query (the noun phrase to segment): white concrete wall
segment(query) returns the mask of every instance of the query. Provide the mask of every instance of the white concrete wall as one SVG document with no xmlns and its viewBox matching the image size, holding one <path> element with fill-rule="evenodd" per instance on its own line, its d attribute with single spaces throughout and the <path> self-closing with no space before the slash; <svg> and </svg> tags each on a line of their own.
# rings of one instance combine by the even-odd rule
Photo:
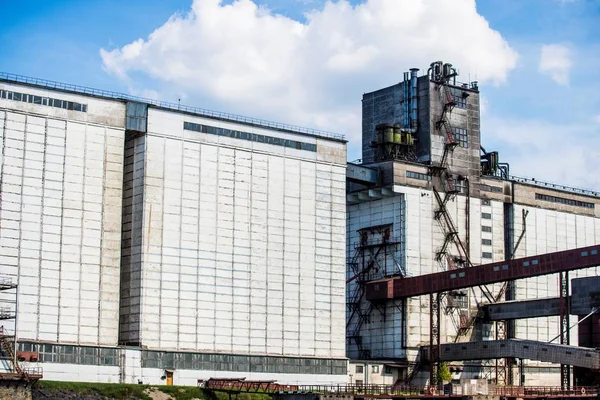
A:
<svg viewBox="0 0 600 400">
<path fill-rule="evenodd" d="M 399 369 L 395 368 L 387 369 L 384 363 L 376 361 L 360 362 L 362 361 L 351 361 L 348 368 L 348 383 L 354 384 L 385 385 L 392 385 L 397 382 Z"/>
<path fill-rule="evenodd" d="M 526 221 L 526 233 L 516 253 L 517 258 L 593 245 L 597 244 L 600 239 L 600 220 L 594 217 L 519 205 L 515 205 L 514 220 L 514 234 L 517 238 L 523 228 L 522 219 L 522 210 L 529 211 Z M 559 317 L 549 317 L 523 320 L 518 320 L 516 324 L 516 337 L 547 342 L 559 335 Z M 559 296 L 559 282 L 557 274 L 538 277 L 516 281 L 516 299 L 529 299 Z M 550 374 L 528 374 L 526 384 L 560 384 L 560 378 L 557 373 Z M 600 268 L 596 267 L 583 270 L 569 272 L 570 279 L 587 276 L 600 276 Z M 570 332 L 571 345 L 577 345 L 578 330 L 576 325 Z M 552 365 L 527 360 L 526 364 L 531 366 Z M 571 316 L 571 325 L 577 322 L 577 316 Z M 558 338 L 555 343 L 559 342 Z"/>
<path fill-rule="evenodd" d="M 145 142 L 141 327 L 141 341 L 147 348 L 329 357 L 345 357 L 344 321 L 345 292 L 345 144 L 216 121 L 150 108 L 148 130 Z M 184 121 L 224 127 L 317 143 L 320 151 L 312 152 L 183 130 Z"/>
<path fill-rule="evenodd" d="M 396 185 L 393 192 L 400 194 L 394 197 L 348 206 L 348 260 L 353 255 L 353 242 L 358 241 L 357 230 L 365 227 L 394 221 L 394 235 L 399 235 L 405 242 L 407 276 L 415 276 L 437 272 L 448 269 L 447 261 L 439 262 L 435 259 L 436 252 L 441 248 L 444 238 L 440 221 L 434 219 L 434 212 L 439 207 L 431 190 Z M 388 303 L 387 317 L 384 325 L 379 321 L 382 314 L 375 310 L 371 313 L 371 323 L 362 329 L 364 333 L 363 341 L 366 347 L 371 349 L 374 357 L 406 357 L 412 361 L 416 358 L 418 346 L 429 345 L 430 322 L 429 317 L 429 296 L 407 299 L 407 332 L 400 332 L 402 312 Z M 469 207 L 469 220 L 470 234 L 468 243 L 471 262 L 476 265 L 504 259 L 504 218 L 503 203 L 498 201 L 485 201 L 471 197 Z M 447 203 L 447 208 L 462 241 L 467 247 L 467 209 L 465 196 L 457 196 Z M 441 322 L 442 342 L 454 341 L 460 322 L 460 316 L 456 311 L 448 315 L 444 313 Z M 467 316 L 476 311 L 477 303 L 486 300 L 479 287 L 467 291 L 470 305 Z M 491 339 L 492 330 L 489 325 L 462 340 Z M 405 232 L 399 229 L 399 219 L 395 216 L 402 205 L 405 209 Z M 496 294 L 502 285 L 488 285 L 491 292 Z M 448 250 L 455 255 L 459 254 L 455 245 L 451 245 Z M 402 349 L 402 335 L 406 335 L 407 350 Z M 357 357 L 356 349 L 350 348 L 349 357 Z M 491 253 L 492 258 L 482 258 L 484 252 Z M 491 244 L 483 244 L 482 239 L 491 240 Z M 482 218 L 482 213 L 490 214 L 490 218 Z M 482 226 L 490 227 L 490 232 L 483 230 Z M 389 341 L 394 347 L 385 346 Z M 421 378 L 426 379 L 424 372 Z"/>
<path fill-rule="evenodd" d="M 119 290 L 119 258 L 120 254 L 124 103 L 102 100 L 2 83 L 0 89 L 79 102 L 88 105 L 87 113 L 10 100 L 0 99 L 1 192 L 0 213 L 0 260 L 3 274 L 13 277 L 19 284 L 19 338 L 23 339 L 94 345 L 117 345 Z"/>
</svg>

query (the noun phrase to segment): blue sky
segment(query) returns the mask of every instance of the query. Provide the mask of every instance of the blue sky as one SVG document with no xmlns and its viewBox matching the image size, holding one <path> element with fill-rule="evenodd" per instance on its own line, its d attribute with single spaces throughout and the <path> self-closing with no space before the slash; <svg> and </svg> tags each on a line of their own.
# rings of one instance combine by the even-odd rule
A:
<svg viewBox="0 0 600 400">
<path fill-rule="evenodd" d="M 191 13 L 192 0 L 52 0 L 0 0 L 0 15 L 5 16 L 0 27 L 0 71 L 119 91 L 197 106 L 344 133 L 350 141 L 348 159 L 360 158 L 360 94 L 398 81 L 406 69 L 415 66 L 425 70 L 429 62 L 440 57 L 459 66 L 462 80 L 479 79 L 483 101 L 482 142 L 487 149 L 499 149 L 502 161 L 510 162 L 513 174 L 600 190 L 600 179 L 595 172 L 595 163 L 600 157 L 600 0 L 479 0 L 473 8 L 474 0 L 365 0 L 330 4 L 317 0 L 251 0 L 235 1 L 196 0 Z"/>
</svg>

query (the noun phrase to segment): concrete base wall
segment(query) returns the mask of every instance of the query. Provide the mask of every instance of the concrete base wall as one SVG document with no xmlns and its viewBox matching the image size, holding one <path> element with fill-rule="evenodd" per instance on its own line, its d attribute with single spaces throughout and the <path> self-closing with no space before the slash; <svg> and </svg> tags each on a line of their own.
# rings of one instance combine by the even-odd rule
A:
<svg viewBox="0 0 600 400">
<path fill-rule="evenodd" d="M 102 366 L 56 363 L 24 363 L 26 367 L 43 367 L 44 380 L 82 382 L 119 383 L 161 385 L 166 384 L 166 370 L 161 368 L 141 368 L 141 350 L 126 349 L 121 360 L 120 366 Z M 238 377 L 250 380 L 275 380 L 279 383 L 286 384 L 309 384 L 313 385 L 326 384 L 345 384 L 348 378 L 346 375 L 290 374 L 257 373 L 245 372 L 173 369 L 173 385 L 190 386 L 196 386 L 198 379 L 221 378 L 233 378 Z"/>
</svg>

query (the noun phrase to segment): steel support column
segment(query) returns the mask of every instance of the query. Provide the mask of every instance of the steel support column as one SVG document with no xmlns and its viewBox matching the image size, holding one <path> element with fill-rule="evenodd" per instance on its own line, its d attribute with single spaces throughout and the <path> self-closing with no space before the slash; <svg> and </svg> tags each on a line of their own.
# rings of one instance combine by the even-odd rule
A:
<svg viewBox="0 0 600 400">
<path fill-rule="evenodd" d="M 560 318 L 559 316 L 560 344 L 570 345 L 569 322 L 569 275 L 568 271 L 559 272 Z M 561 364 L 561 387 L 564 389 L 569 388 L 571 383 L 571 369 L 570 365 Z"/>
<path fill-rule="evenodd" d="M 501 358 L 503 359 L 496 359 L 495 367 L 496 373 L 496 385 L 507 385 L 507 370 L 508 364 L 507 359 Z M 507 325 L 506 321 L 496 321 L 495 326 L 496 324 L 495 340 L 505 340 L 507 337 L 506 331 Z"/>
<path fill-rule="evenodd" d="M 441 293 L 430 293 L 430 341 L 429 352 L 430 374 L 430 387 L 437 387 L 439 383 L 440 341 L 440 313 Z"/>
</svg>

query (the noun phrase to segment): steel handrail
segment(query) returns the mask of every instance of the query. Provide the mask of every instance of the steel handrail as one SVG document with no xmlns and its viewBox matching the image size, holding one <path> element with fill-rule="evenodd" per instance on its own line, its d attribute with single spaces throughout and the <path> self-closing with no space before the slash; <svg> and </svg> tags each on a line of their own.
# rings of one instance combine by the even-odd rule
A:
<svg viewBox="0 0 600 400">
<path fill-rule="evenodd" d="M 303 127 L 243 116 L 195 107 L 160 101 L 122 93 L 91 88 L 87 87 L 48 80 L 29 77 L 10 73 L 0 72 L 0 81 L 22 83 L 83 94 L 103 97 L 120 100 L 126 100 L 140 102 L 171 110 L 184 111 L 202 116 L 262 126 L 264 127 L 327 138 L 338 140 L 346 140 L 344 135 L 317 129 Z"/>
</svg>

